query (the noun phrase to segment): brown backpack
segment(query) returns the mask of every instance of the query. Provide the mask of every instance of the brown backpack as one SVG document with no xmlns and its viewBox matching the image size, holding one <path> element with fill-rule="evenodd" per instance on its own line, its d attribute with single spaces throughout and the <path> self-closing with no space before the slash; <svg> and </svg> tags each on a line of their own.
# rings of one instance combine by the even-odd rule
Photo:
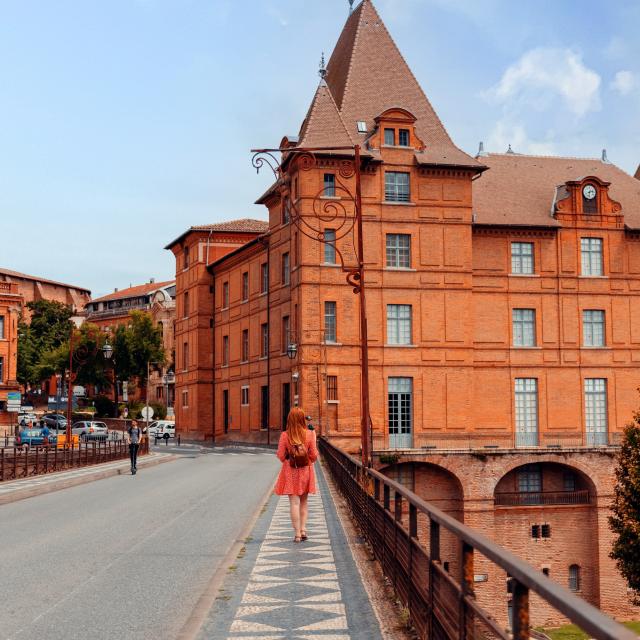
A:
<svg viewBox="0 0 640 640">
<path fill-rule="evenodd" d="M 301 468 L 309 466 L 309 459 L 306 444 L 290 444 L 288 452 L 289 454 L 289 463 L 292 468 Z"/>
</svg>

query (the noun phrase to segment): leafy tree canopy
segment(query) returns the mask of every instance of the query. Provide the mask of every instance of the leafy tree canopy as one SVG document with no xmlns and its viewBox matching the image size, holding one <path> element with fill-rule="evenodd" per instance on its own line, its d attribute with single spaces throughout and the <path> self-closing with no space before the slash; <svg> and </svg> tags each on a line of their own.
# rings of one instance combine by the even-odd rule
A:
<svg viewBox="0 0 640 640">
<path fill-rule="evenodd" d="M 28 324 L 23 316 L 20 320 L 18 326 L 18 371 L 17 378 L 20 383 L 36 385 L 48 376 L 43 366 L 43 360 L 46 354 L 58 348 L 68 340 L 72 325 L 71 319 L 72 311 L 68 306 L 58 302 L 46 300 L 30 301 L 26 306 L 31 313 L 31 320 Z"/>
<path fill-rule="evenodd" d="M 616 482 L 612 507 L 613 514 L 609 519 L 610 526 L 616 536 L 610 556 L 616 560 L 618 568 L 635 594 L 635 603 L 640 605 L 640 412 L 635 414 L 633 422 L 625 427 L 621 449 L 617 458 L 617 466 L 615 472 Z"/>
</svg>

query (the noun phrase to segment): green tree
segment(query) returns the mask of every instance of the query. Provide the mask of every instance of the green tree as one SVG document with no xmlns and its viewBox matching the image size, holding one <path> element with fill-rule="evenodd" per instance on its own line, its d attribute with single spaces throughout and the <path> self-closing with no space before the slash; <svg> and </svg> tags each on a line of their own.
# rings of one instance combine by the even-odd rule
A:
<svg viewBox="0 0 640 640">
<path fill-rule="evenodd" d="M 28 324 L 24 318 L 20 319 L 18 327 L 18 371 L 17 378 L 20 383 L 36 385 L 48 377 L 48 362 L 45 362 L 45 355 L 57 349 L 67 341 L 72 327 L 71 317 L 72 311 L 69 307 L 61 303 L 47 300 L 40 300 L 27 303 L 27 307 L 31 313 L 31 319 Z"/>
<path fill-rule="evenodd" d="M 625 427 L 623 436 L 622 445 L 617 457 L 617 466 L 615 472 L 616 481 L 612 509 L 613 514 L 609 519 L 610 526 L 616 536 L 610 556 L 616 560 L 618 568 L 634 593 L 635 604 L 640 604 L 640 411 L 634 415 L 634 422 Z"/>
<path fill-rule="evenodd" d="M 114 357 L 114 367 L 116 375 L 119 380 L 135 379 L 139 388 L 146 388 L 147 378 L 147 363 L 163 364 L 165 360 L 162 331 L 160 327 L 154 325 L 150 313 L 134 310 L 131 314 L 131 322 L 126 326 L 118 326 L 113 337 Z"/>
</svg>

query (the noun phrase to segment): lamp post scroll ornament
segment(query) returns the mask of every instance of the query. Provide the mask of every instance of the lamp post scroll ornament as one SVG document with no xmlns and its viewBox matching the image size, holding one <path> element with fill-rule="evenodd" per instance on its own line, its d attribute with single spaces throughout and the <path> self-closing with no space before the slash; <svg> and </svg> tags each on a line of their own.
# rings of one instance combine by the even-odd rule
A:
<svg viewBox="0 0 640 640">
<path fill-rule="evenodd" d="M 361 193 L 361 166 L 360 145 L 341 147 L 302 147 L 278 149 L 253 149 L 252 164 L 258 172 L 265 167 L 271 168 L 276 180 L 275 187 L 280 195 L 281 206 L 289 211 L 290 221 L 303 234 L 316 242 L 332 245 L 348 283 L 359 297 L 361 366 L 361 447 L 363 464 L 370 467 L 371 461 L 370 432 L 371 424 L 369 405 L 368 342 L 364 274 L 362 204 Z M 317 155 L 349 156 L 338 160 L 334 189 L 327 195 L 324 187 L 312 199 L 312 213 L 303 213 L 299 208 L 299 200 L 292 199 L 290 174 L 295 170 L 306 172 L 322 165 Z M 349 239 L 353 247 L 355 258 L 350 264 L 337 244 L 342 239 Z M 329 241 L 325 236 L 324 227 L 329 224 L 335 233 Z M 287 355 L 292 359 L 298 354 L 299 346 L 291 343 L 292 353 Z M 278 153 L 283 155 L 281 161 L 276 157 Z M 353 178 L 355 189 L 349 183 Z"/>
</svg>

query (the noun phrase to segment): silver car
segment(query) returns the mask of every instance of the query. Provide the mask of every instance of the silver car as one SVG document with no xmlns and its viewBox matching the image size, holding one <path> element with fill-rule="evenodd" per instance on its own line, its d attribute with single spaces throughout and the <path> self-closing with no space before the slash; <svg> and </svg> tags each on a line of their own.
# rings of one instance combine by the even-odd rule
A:
<svg viewBox="0 0 640 640">
<path fill-rule="evenodd" d="M 78 435 L 83 440 L 106 440 L 109 434 L 107 425 L 105 423 L 96 421 L 80 421 L 72 424 L 72 435 Z"/>
</svg>

